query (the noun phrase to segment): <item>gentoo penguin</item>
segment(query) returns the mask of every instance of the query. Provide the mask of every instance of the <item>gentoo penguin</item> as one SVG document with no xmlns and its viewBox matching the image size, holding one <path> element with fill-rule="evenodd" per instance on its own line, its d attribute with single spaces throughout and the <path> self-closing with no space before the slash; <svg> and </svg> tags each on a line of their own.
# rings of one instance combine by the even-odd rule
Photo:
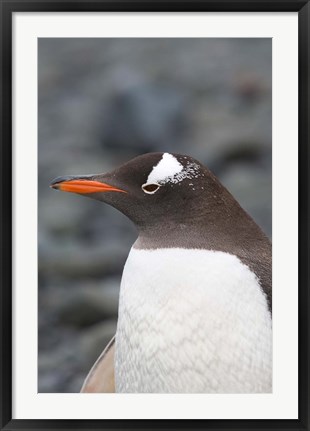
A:
<svg viewBox="0 0 310 431">
<path fill-rule="evenodd" d="M 121 284 L 117 332 L 90 372 L 81 392 L 170 393 L 267 393 L 272 391 L 272 329 L 271 306 L 271 244 L 263 232 L 210 171 L 196 160 L 188 156 L 166 153 L 149 153 L 136 158 L 107 174 L 57 177 L 51 184 L 51 188 L 84 195 L 108 203 L 122 212 L 137 225 L 139 236 L 131 249 L 124 268 Z"/>
</svg>

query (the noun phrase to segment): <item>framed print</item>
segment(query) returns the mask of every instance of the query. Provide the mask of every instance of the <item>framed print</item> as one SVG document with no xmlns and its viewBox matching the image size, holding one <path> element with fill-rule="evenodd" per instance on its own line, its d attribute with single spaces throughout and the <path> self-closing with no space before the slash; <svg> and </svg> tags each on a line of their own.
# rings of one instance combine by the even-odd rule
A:
<svg viewBox="0 0 310 431">
<path fill-rule="evenodd" d="M 97 2 L 1 1 L 2 57 L 2 85 L 1 292 L 1 429 L 165 429 L 309 429 L 308 287 L 308 151 L 309 5 L 307 1 Z"/>
</svg>

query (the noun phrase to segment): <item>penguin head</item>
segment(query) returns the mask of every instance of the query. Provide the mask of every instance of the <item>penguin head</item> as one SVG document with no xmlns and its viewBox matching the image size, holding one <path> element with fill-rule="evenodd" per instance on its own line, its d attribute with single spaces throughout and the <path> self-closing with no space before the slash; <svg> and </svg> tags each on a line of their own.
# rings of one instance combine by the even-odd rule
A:
<svg viewBox="0 0 310 431">
<path fill-rule="evenodd" d="M 58 177 L 51 183 L 51 187 L 58 190 L 80 194 L 109 204 L 122 212 L 140 228 L 167 223 L 184 223 L 184 219 L 199 214 L 202 203 L 202 197 L 208 196 L 207 200 L 216 198 L 215 183 L 219 184 L 213 175 L 199 162 L 189 156 L 177 154 L 157 152 L 159 153 L 148 153 L 131 160 L 113 171 L 103 174 L 70 176 Z M 210 184 L 212 184 L 212 193 L 210 193 Z"/>
</svg>

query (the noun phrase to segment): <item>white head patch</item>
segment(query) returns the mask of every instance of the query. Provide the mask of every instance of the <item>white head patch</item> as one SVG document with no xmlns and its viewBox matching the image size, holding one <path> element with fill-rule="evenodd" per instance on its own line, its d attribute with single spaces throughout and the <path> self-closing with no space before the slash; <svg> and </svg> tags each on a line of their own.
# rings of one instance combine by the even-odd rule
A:
<svg viewBox="0 0 310 431">
<path fill-rule="evenodd" d="M 190 179 L 199 177 L 199 166 L 195 163 L 191 162 L 187 162 L 187 166 L 184 166 L 178 161 L 176 157 L 168 153 L 164 153 L 161 159 L 157 165 L 153 167 L 151 172 L 148 177 L 146 184 L 153 184 L 151 183 L 164 184 L 170 182 L 175 184 L 187 178 Z"/>
</svg>

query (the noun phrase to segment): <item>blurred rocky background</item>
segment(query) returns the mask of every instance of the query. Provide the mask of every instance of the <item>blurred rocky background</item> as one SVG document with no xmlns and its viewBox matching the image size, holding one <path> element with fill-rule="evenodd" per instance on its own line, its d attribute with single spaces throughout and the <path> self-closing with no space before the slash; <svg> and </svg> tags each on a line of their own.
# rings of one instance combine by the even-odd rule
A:
<svg viewBox="0 0 310 431">
<path fill-rule="evenodd" d="M 38 90 L 39 237 L 39 388 L 39 392 L 78 392 L 89 369 L 115 331 L 120 280 L 123 266 L 130 248 L 136 237 L 135 228 L 124 216 L 108 206 L 76 195 L 55 192 L 49 188 L 50 181 L 59 175 L 97 173 L 112 169 L 133 157 L 146 152 L 159 151 L 186 153 L 205 163 L 218 177 L 269 236 L 271 236 L 271 68 L 272 61 L 271 39 L 67 39 L 56 38 L 38 40 Z"/>
</svg>

